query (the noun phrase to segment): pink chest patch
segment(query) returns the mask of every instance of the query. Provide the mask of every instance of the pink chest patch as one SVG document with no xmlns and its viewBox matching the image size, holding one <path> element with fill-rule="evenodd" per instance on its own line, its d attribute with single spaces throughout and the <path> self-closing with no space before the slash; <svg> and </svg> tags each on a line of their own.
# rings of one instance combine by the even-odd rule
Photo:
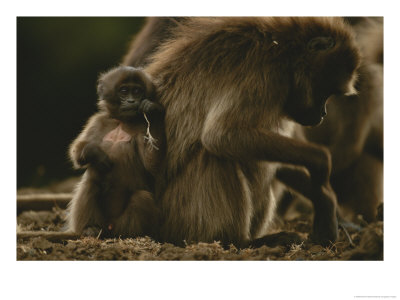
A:
<svg viewBox="0 0 400 300">
<path fill-rule="evenodd" d="M 109 141 L 113 143 L 122 142 L 128 142 L 132 139 L 131 135 L 126 132 L 122 129 L 122 127 L 121 122 L 117 127 L 108 133 L 104 136 L 103 141 Z"/>
</svg>

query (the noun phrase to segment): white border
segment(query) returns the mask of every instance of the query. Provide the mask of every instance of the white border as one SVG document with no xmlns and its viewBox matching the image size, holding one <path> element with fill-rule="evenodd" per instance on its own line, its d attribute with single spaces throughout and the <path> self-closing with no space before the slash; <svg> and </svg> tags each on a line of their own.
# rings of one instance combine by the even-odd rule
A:
<svg viewBox="0 0 400 300">
<path fill-rule="evenodd" d="M 398 40 L 399 17 L 395 5 L 380 1 L 248 1 L 186 1 L 111 1 L 75 1 L 14 1 L 2 6 L 1 21 L 2 94 L 1 129 L 1 177 L 2 197 L 0 222 L 4 237 L 1 241 L 1 281 L 3 299 L 85 299 L 108 299 L 121 297 L 151 299 L 161 298 L 188 299 L 244 299 L 259 296 L 263 299 L 352 299 L 356 296 L 400 296 L 398 280 L 399 218 L 398 174 L 399 164 L 398 156 L 399 96 L 393 89 L 399 85 L 398 66 L 399 45 Z M 385 212 L 385 262 L 379 262 L 16 262 L 15 231 L 16 127 L 16 16 L 144 16 L 148 15 L 218 15 L 271 15 L 280 16 L 284 15 L 385 16 Z"/>
</svg>

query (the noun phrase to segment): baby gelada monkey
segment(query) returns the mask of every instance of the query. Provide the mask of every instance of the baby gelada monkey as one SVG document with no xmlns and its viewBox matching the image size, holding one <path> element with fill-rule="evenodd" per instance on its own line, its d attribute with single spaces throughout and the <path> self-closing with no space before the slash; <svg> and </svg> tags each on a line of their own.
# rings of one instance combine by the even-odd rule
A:
<svg viewBox="0 0 400 300">
<path fill-rule="evenodd" d="M 95 234 L 101 229 L 103 236 L 130 236 L 147 235 L 154 236 L 157 230 L 158 218 L 158 211 L 154 199 L 154 181 L 163 161 L 165 150 L 164 109 L 162 105 L 156 102 L 156 90 L 150 77 L 141 69 L 125 66 L 119 66 L 101 75 L 99 79 L 97 89 L 99 98 L 98 102 L 99 112 L 92 116 L 80 134 L 70 147 L 69 154 L 75 168 L 87 168 L 70 203 L 67 221 L 68 229 L 76 233 Z"/>
</svg>

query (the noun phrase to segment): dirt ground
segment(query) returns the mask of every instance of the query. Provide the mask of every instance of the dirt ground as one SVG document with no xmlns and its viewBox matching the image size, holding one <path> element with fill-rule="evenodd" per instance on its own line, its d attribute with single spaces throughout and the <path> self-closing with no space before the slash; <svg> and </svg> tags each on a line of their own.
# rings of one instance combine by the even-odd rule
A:
<svg viewBox="0 0 400 300">
<path fill-rule="evenodd" d="M 282 231 L 298 232 L 305 240 L 296 244 L 273 247 L 262 246 L 258 248 L 239 249 L 232 245 L 224 248 L 219 242 L 190 244 L 183 247 L 178 247 L 168 243 L 159 243 L 148 237 L 143 237 L 123 239 L 118 238 L 108 239 L 89 237 L 83 237 L 76 240 L 53 241 L 40 237 L 17 239 L 16 260 L 284 260 L 295 260 L 299 261 L 306 260 L 383 260 L 383 222 L 379 221 L 369 224 L 363 223 L 358 227 L 346 227 L 348 236 L 343 229 L 339 228 L 339 238 L 337 242 L 325 247 L 309 242 L 307 238 L 311 230 L 312 215 L 309 209 L 298 209 L 294 206 L 285 221 L 276 221 L 275 232 Z M 25 211 L 17 216 L 17 232 L 26 231 L 61 231 L 64 225 L 65 210 L 55 207 L 50 211 Z M 22 193 L 27 193 L 25 189 Z"/>
</svg>

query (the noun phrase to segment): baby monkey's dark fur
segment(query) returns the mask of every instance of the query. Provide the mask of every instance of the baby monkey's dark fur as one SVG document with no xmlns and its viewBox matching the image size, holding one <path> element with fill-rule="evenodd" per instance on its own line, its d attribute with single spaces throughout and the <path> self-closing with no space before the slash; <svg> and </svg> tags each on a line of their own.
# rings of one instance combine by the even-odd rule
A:
<svg viewBox="0 0 400 300">
<path fill-rule="evenodd" d="M 154 235 L 158 222 L 158 213 L 154 200 L 153 192 L 156 173 L 163 159 L 165 151 L 164 124 L 164 109 L 156 100 L 156 92 L 150 77 L 142 70 L 131 67 L 121 66 L 113 69 L 101 75 L 98 82 L 99 112 L 92 116 L 81 133 L 71 145 L 69 154 L 75 168 L 87 168 L 69 206 L 68 229 L 81 234 L 87 227 L 96 227 L 102 230 L 106 236 L 119 236 Z M 155 139 L 154 145 L 150 143 L 147 134 L 147 124 L 145 114 L 150 124 L 150 133 Z"/>
</svg>

